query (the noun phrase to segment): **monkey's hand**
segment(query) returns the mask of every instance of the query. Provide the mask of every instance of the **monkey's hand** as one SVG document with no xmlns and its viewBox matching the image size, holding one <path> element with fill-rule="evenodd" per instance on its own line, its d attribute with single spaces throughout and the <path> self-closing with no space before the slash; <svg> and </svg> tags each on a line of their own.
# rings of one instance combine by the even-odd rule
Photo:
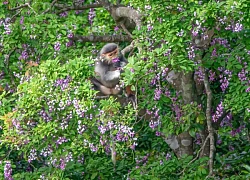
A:
<svg viewBox="0 0 250 180">
<path fill-rule="evenodd" d="M 123 67 L 124 67 L 128 64 L 125 62 L 120 62 L 120 66 Z"/>
<path fill-rule="evenodd" d="M 120 70 L 116 70 L 114 71 L 108 71 L 105 76 L 105 78 L 107 81 L 111 81 L 117 79 L 119 79 L 121 72 L 120 74 Z"/>
</svg>

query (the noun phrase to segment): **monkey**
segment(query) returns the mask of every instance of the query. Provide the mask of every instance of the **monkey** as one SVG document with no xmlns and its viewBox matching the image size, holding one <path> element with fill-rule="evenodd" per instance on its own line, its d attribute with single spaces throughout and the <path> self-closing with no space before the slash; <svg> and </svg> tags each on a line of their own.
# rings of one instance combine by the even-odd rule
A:
<svg viewBox="0 0 250 180">
<path fill-rule="evenodd" d="M 120 76 L 122 71 L 122 68 L 127 65 L 128 61 L 120 51 L 118 45 L 114 43 L 108 43 L 102 48 L 95 63 L 95 73 L 96 77 L 91 80 L 94 85 L 94 88 L 99 91 L 105 95 L 112 95 L 110 94 L 116 95 L 121 93 L 121 89 L 120 89 L 116 87 L 119 83 Z"/>
</svg>

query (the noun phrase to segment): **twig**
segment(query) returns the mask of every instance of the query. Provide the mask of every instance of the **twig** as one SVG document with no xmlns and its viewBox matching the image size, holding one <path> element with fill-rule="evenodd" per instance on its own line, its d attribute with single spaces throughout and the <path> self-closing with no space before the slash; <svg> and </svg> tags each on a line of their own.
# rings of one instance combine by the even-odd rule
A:
<svg viewBox="0 0 250 180">
<path fill-rule="evenodd" d="M 123 23 L 120 23 L 120 25 L 122 28 L 127 34 L 128 35 L 132 38 L 133 36 L 132 35 L 127 29 Z"/>
<path fill-rule="evenodd" d="M 57 1 L 58 0 L 54 0 L 51 4 L 49 8 L 42 13 L 43 14 L 44 14 L 50 11 L 53 6 L 54 6 Z"/>
<path fill-rule="evenodd" d="M 202 70 L 204 74 L 204 84 L 207 96 L 207 100 L 206 115 L 208 129 L 210 141 L 210 145 L 209 162 L 209 176 L 212 176 L 213 174 L 213 160 L 215 148 L 214 143 L 214 131 L 212 125 L 211 107 L 212 105 L 212 92 L 210 88 L 209 80 L 208 79 L 208 75 L 203 66 L 202 69 Z"/>
<path fill-rule="evenodd" d="M 31 7 L 29 3 L 28 2 L 28 6 L 37 16 L 37 12 Z"/>
<path fill-rule="evenodd" d="M 5 158 L 9 156 L 13 149 L 10 149 L 6 155 L 4 157 L 0 158 L 1 161 L 5 159 Z"/>
<path fill-rule="evenodd" d="M 9 21 L 9 22 L 13 22 L 12 21 L 15 17 L 21 13 L 22 9 L 20 9 L 17 13 L 13 15 Z"/>
</svg>

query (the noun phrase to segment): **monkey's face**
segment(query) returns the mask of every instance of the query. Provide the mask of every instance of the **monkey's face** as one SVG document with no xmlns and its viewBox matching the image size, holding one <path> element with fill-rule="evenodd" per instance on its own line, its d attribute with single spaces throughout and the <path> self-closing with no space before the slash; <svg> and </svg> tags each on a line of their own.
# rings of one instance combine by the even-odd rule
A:
<svg viewBox="0 0 250 180">
<path fill-rule="evenodd" d="M 112 63 L 112 60 L 116 58 L 117 58 L 119 53 L 118 48 L 116 49 L 115 50 L 111 52 L 101 54 L 103 55 L 101 56 L 105 58 L 106 61 L 107 59 L 108 63 Z"/>
</svg>

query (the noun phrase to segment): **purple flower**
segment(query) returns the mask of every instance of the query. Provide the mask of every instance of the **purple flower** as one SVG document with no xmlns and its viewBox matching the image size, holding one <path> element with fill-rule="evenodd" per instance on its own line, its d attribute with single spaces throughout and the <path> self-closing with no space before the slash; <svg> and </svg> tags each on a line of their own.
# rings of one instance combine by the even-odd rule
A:
<svg viewBox="0 0 250 180">
<path fill-rule="evenodd" d="M 232 121 L 231 123 L 232 119 L 232 116 L 233 118 L 232 113 L 230 113 L 225 116 L 227 117 L 224 117 L 220 124 L 221 127 L 228 126 L 228 127 L 232 127 Z"/>
<path fill-rule="evenodd" d="M 160 90 L 162 89 L 157 89 L 159 88 L 155 89 L 154 94 L 154 100 L 158 101 L 160 99 L 162 91 Z"/>
<path fill-rule="evenodd" d="M 196 55 L 195 56 L 195 51 L 193 50 L 195 50 L 193 46 L 190 47 L 186 49 L 188 49 L 188 57 L 191 61 L 192 60 L 194 59 Z"/>
<path fill-rule="evenodd" d="M 167 153 L 166 158 L 167 162 L 171 157 L 171 154 Z"/>
<path fill-rule="evenodd" d="M 239 23 L 236 23 L 235 27 L 234 28 L 234 32 L 239 32 L 243 30 L 243 25 Z"/>
<path fill-rule="evenodd" d="M 120 61 L 119 58 L 116 58 L 112 59 L 112 62 L 115 63 Z"/>
<path fill-rule="evenodd" d="M 70 141 L 64 137 L 59 137 L 57 141 L 56 142 L 57 145 L 60 145 L 64 143 Z"/>
<path fill-rule="evenodd" d="M 31 161 L 38 159 L 37 158 L 37 153 L 36 149 L 31 149 L 30 153 L 28 157 L 28 162 L 31 163 Z"/>
<path fill-rule="evenodd" d="M 114 31 L 118 31 L 119 29 L 119 27 L 117 26 L 115 26 Z"/>
<path fill-rule="evenodd" d="M 161 132 L 157 131 L 156 132 L 156 136 L 161 136 Z"/>
<path fill-rule="evenodd" d="M 54 85 L 56 87 L 60 87 L 62 91 L 63 91 L 68 88 L 70 81 L 71 83 L 72 78 L 69 76 L 65 77 L 67 78 L 61 79 L 57 79 Z"/>
<path fill-rule="evenodd" d="M 184 35 L 184 32 L 181 28 L 181 31 L 176 34 L 176 35 L 180 37 Z"/>
<path fill-rule="evenodd" d="M 23 24 L 24 20 L 24 19 L 23 15 L 20 20 L 20 24 Z"/>
<path fill-rule="evenodd" d="M 96 11 L 92 8 L 90 8 L 88 16 L 89 23 L 92 25 L 93 23 L 93 21 L 96 15 L 95 12 Z"/>
<path fill-rule="evenodd" d="M 68 14 L 68 12 L 66 11 L 59 14 L 61 15 L 58 16 L 62 17 L 66 17 Z"/>
<path fill-rule="evenodd" d="M 26 50 L 22 51 L 22 53 L 20 57 L 17 59 L 21 60 L 25 60 L 29 58 L 29 56 Z"/>
<path fill-rule="evenodd" d="M 216 57 L 217 56 L 216 52 L 216 48 L 214 48 L 212 52 L 212 57 Z"/>
<path fill-rule="evenodd" d="M 74 36 L 74 34 L 72 33 L 70 33 L 66 36 L 69 38 L 73 38 Z"/>
<path fill-rule="evenodd" d="M 215 114 L 212 116 L 212 120 L 215 122 L 217 122 L 220 117 L 222 116 L 223 112 L 224 109 L 222 105 L 222 100 L 218 106 L 217 106 Z"/>
<path fill-rule="evenodd" d="M 54 50 L 56 51 L 60 51 L 60 46 L 61 46 L 60 42 L 56 42 L 56 44 L 54 46 Z"/>
<path fill-rule="evenodd" d="M 204 80 L 204 75 L 202 71 L 201 67 L 198 67 L 198 70 L 195 71 L 195 75 L 197 75 L 197 80 L 200 85 Z"/>
<path fill-rule="evenodd" d="M 10 161 L 6 161 L 5 163 L 6 163 L 4 167 L 4 174 L 5 180 L 13 180 L 12 175 L 12 170 Z"/>
<path fill-rule="evenodd" d="M 250 92 L 250 88 L 249 86 L 246 90 L 246 92 Z"/>
<path fill-rule="evenodd" d="M 78 124 L 77 130 L 79 134 L 81 134 L 86 130 L 86 126 L 81 124 L 82 123 L 79 119 Z M 103 132 L 102 134 L 104 134 Z M 98 129 L 99 129 L 99 128 L 98 127 Z"/>
<path fill-rule="evenodd" d="M 61 158 L 60 161 L 60 169 L 64 170 L 66 166 L 65 160 Z"/>
<path fill-rule="evenodd" d="M 171 53 L 171 49 L 168 49 L 166 53 L 164 53 L 164 56 L 169 56 Z"/>
<path fill-rule="evenodd" d="M 69 47 L 73 45 L 73 41 L 70 41 L 66 43 L 66 47 Z"/>
<path fill-rule="evenodd" d="M 149 25 L 147 27 L 149 32 L 150 31 L 153 29 L 153 26 Z"/>
</svg>

